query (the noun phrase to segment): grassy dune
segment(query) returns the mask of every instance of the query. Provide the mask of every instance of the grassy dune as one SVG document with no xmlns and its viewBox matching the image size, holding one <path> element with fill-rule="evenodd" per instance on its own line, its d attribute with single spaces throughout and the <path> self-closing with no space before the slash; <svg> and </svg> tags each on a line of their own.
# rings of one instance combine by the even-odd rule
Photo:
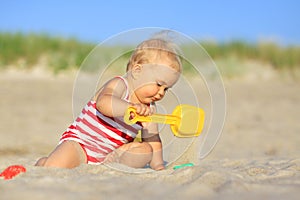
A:
<svg viewBox="0 0 300 200">
<path fill-rule="evenodd" d="M 44 34 L 33 34 L 11 33 L 0 33 L 0 69 L 4 69 L 10 66 L 28 69 L 39 63 L 42 58 L 46 59 L 47 65 L 54 73 L 73 68 L 79 68 L 84 59 L 88 54 L 97 44 L 83 42 L 73 38 L 69 39 L 49 36 Z M 277 70 L 293 70 L 300 67 L 300 46 L 288 46 L 282 47 L 275 43 L 249 43 L 237 40 L 225 43 L 217 43 L 205 41 L 201 41 L 200 43 L 214 60 L 228 69 L 222 69 L 229 71 L 235 71 L 229 68 L 235 68 L 236 63 L 242 63 L 249 60 L 255 60 L 261 63 L 270 65 Z M 107 47 L 106 54 L 101 55 L 103 60 L 107 60 L 111 59 L 111 52 L 120 47 Z M 131 54 L 125 54 L 126 59 Z"/>
<path fill-rule="evenodd" d="M 201 43 L 205 49 L 206 49 L 213 59 L 219 59 L 231 57 L 235 57 L 241 60 L 257 60 L 271 65 L 276 69 L 291 69 L 296 67 L 300 67 L 300 46 L 291 46 L 281 47 L 275 43 L 265 42 L 254 44 L 252 44 L 237 40 L 227 43 L 218 44 L 210 42 L 205 42 Z"/>
<path fill-rule="evenodd" d="M 10 65 L 22 68 L 30 68 L 39 62 L 42 57 L 46 57 L 48 67 L 49 67 L 56 72 L 67 69 L 71 67 L 79 67 L 82 62 L 95 45 L 81 42 L 75 39 L 67 39 L 56 37 L 51 37 L 47 35 L 39 34 L 31 34 L 27 35 L 19 33 L 11 34 L 13 33 L 0 33 L 0 68 L 5 68 Z"/>
</svg>

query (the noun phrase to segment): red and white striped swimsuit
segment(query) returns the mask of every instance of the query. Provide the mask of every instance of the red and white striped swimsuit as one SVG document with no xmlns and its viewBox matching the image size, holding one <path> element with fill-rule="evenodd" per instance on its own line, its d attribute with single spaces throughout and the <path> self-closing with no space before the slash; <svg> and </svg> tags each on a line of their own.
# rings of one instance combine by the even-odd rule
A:
<svg viewBox="0 0 300 200">
<path fill-rule="evenodd" d="M 82 147 L 86 154 L 88 164 L 101 164 L 104 160 L 107 154 L 111 152 L 124 144 L 128 143 L 133 141 L 136 136 L 138 132 L 142 127 L 140 125 L 136 124 L 130 126 L 125 123 L 121 117 L 115 118 L 105 116 L 97 110 L 95 101 L 91 100 L 87 104 L 83 109 L 81 113 L 77 118 L 68 128 L 63 134 L 60 140 L 60 144 L 64 141 L 70 140 L 78 142 Z M 123 80 L 126 86 L 126 94 L 124 100 L 128 101 L 129 96 L 128 91 L 128 85 L 126 80 L 122 77 L 117 77 Z"/>
</svg>

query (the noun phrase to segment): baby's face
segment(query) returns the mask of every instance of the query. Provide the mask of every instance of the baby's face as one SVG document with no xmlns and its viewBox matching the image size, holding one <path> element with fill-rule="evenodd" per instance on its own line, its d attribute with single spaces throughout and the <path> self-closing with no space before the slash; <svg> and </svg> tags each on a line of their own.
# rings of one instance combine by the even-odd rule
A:
<svg viewBox="0 0 300 200">
<path fill-rule="evenodd" d="M 140 103 L 148 104 L 157 101 L 161 100 L 164 96 L 167 90 L 173 86 L 177 81 L 179 79 L 180 73 L 176 70 L 167 65 L 167 63 L 162 64 L 145 64 L 141 65 L 141 67 L 137 77 L 134 82 L 134 91 L 137 98 L 139 99 Z"/>
</svg>

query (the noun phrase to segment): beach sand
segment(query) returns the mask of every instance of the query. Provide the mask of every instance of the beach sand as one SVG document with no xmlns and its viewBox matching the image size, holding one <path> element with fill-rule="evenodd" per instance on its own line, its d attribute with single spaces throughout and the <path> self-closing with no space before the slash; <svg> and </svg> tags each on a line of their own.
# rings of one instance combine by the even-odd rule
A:
<svg viewBox="0 0 300 200">
<path fill-rule="evenodd" d="M 213 151 L 206 157 L 200 160 L 195 167 L 188 167 L 175 170 L 170 167 L 162 171 L 152 171 L 148 169 L 135 170 L 118 164 L 94 166 L 90 165 L 82 165 L 74 169 L 61 169 L 34 167 L 36 160 L 40 157 L 48 155 L 56 145 L 62 133 L 73 120 L 72 107 L 72 96 L 73 84 L 75 76 L 69 75 L 63 75 L 55 76 L 42 74 L 11 72 L 1 72 L 0 77 L 0 107 L 1 111 L 0 120 L 0 171 L 11 165 L 20 164 L 25 166 L 27 171 L 10 180 L 0 179 L 0 199 L 6 200 L 17 199 L 112 199 L 198 199 L 202 198 L 211 199 L 299 199 L 300 191 L 300 126 L 299 122 L 300 108 L 300 82 L 292 79 L 275 77 L 226 80 L 225 84 L 227 99 L 227 114 L 223 132 Z"/>
</svg>

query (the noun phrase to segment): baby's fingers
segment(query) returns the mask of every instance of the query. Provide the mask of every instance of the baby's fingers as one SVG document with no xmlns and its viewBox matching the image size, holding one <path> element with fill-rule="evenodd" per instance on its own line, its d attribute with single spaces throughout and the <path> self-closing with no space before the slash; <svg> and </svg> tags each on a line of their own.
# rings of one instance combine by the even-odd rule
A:
<svg viewBox="0 0 300 200">
<path fill-rule="evenodd" d="M 146 106 L 144 111 L 142 115 L 144 116 L 148 116 L 151 115 L 155 113 L 155 109 L 154 108 L 150 106 Z"/>
<path fill-rule="evenodd" d="M 134 106 L 136 109 L 136 113 L 139 115 L 144 116 L 148 116 L 150 113 L 150 108 L 149 110 L 148 106 L 140 104 Z"/>
<path fill-rule="evenodd" d="M 138 114 L 145 116 L 148 116 L 152 114 L 152 112 L 151 108 L 147 106 L 147 107 L 144 108 L 141 113 Z"/>
</svg>

